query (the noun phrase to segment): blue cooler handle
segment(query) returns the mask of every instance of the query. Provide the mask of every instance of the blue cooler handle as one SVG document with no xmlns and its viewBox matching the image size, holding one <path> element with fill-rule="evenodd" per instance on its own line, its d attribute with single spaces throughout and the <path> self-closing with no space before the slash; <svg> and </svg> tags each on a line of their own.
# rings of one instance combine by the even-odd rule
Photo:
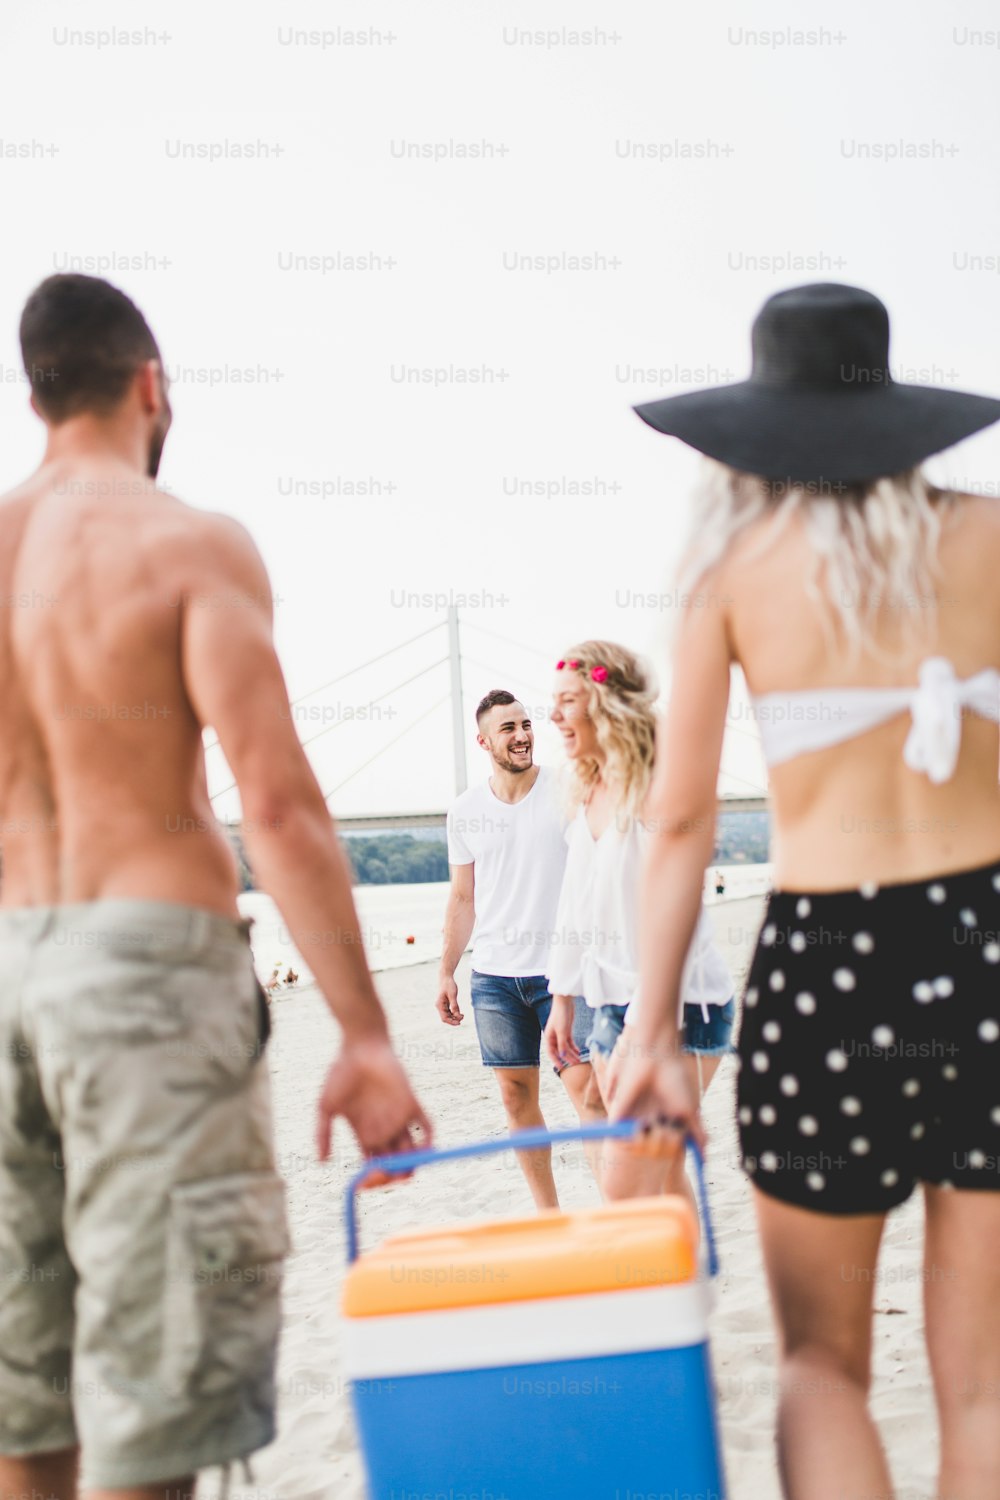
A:
<svg viewBox="0 0 1000 1500">
<path fill-rule="evenodd" d="M 356 1202 L 358 1191 L 374 1172 L 408 1173 L 416 1168 L 437 1163 L 513 1150 L 540 1148 L 560 1143 L 604 1139 L 633 1139 L 642 1129 L 639 1121 L 628 1120 L 617 1123 L 598 1124 L 557 1131 L 538 1128 L 523 1130 L 505 1137 L 458 1147 L 422 1150 L 369 1159 L 351 1179 L 345 1191 L 345 1216 L 348 1263 L 354 1263 L 359 1254 Z M 687 1145 L 694 1160 L 698 1199 L 703 1223 L 709 1275 L 715 1278 L 720 1268 L 707 1194 L 702 1153 L 694 1139 L 688 1136 Z"/>
</svg>

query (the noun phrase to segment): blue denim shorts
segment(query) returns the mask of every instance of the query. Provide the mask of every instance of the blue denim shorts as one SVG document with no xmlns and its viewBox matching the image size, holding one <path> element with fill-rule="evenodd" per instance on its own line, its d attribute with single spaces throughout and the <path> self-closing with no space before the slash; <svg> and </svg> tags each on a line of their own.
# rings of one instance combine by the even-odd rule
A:
<svg viewBox="0 0 1000 1500">
<path fill-rule="evenodd" d="M 681 1040 L 683 1052 L 705 1056 L 721 1056 L 733 1051 L 731 1037 L 736 1001 L 731 999 L 724 1005 L 708 1005 L 709 1020 L 705 1022 L 700 1004 L 688 1004 L 684 1005 L 684 1023 Z M 622 1032 L 627 1006 L 607 1005 L 592 1010 L 592 1023 L 587 1042 L 589 1049 L 605 1057 L 609 1056 Z"/>
<path fill-rule="evenodd" d="M 734 1051 L 731 1039 L 735 1012 L 735 997 L 723 1005 L 709 1004 L 707 1008 L 709 1019 L 705 1021 L 700 1004 L 685 1004 L 684 1009 L 684 1021 L 682 1039 L 682 1051 L 705 1056 L 722 1056 Z"/>
<path fill-rule="evenodd" d="M 552 999 L 545 976 L 500 976 L 484 974 L 473 970 L 471 976 L 471 996 L 476 1027 L 484 1066 L 495 1068 L 517 1068 L 538 1067 L 540 1063 L 541 1039 L 551 1011 Z M 580 996 L 575 1001 L 573 1036 L 579 1050 L 581 1063 L 589 1061 L 587 1038 L 590 1027 L 590 1009 Z"/>
</svg>

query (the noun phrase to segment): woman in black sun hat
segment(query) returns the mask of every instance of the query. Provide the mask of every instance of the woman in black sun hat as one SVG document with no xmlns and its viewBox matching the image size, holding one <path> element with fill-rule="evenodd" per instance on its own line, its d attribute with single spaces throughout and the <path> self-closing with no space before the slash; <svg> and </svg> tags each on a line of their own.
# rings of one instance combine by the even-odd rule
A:
<svg viewBox="0 0 1000 1500">
<path fill-rule="evenodd" d="M 737 1101 L 743 1165 L 752 1182 L 781 1348 L 782 1382 L 778 1435 L 784 1493 L 799 1500 L 892 1493 L 888 1467 L 867 1406 L 875 1268 L 886 1214 L 921 1186 L 925 1208 L 925 1330 L 941 1423 L 940 1495 L 965 1500 L 1000 1495 L 1000 1073 L 1000 507 L 994 499 L 937 489 L 920 473 L 920 461 L 1000 419 L 1000 400 L 894 382 L 889 372 L 889 315 L 872 294 L 826 283 L 783 291 L 766 302 L 753 327 L 753 371 L 748 381 L 638 406 L 642 420 L 706 455 L 677 587 L 689 600 L 676 625 L 671 693 L 650 800 L 654 842 L 642 895 L 642 1008 L 631 1047 L 616 1063 L 611 1114 L 703 1129 L 676 1047 L 677 986 L 713 849 L 718 775 L 732 664 L 742 667 L 772 779 L 775 877 L 743 996 Z"/>
</svg>

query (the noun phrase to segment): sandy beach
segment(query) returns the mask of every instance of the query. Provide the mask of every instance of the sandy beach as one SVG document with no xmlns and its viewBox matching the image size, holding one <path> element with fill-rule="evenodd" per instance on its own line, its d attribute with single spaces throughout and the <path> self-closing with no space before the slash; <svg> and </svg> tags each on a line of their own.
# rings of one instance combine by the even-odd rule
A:
<svg viewBox="0 0 1000 1500">
<path fill-rule="evenodd" d="M 314 1109 L 323 1074 L 336 1044 L 336 1028 L 313 987 L 277 995 L 272 1007 L 274 1030 L 270 1051 L 279 1167 L 287 1181 L 294 1247 L 287 1268 L 284 1330 L 279 1369 L 279 1436 L 253 1460 L 253 1483 L 240 1482 L 234 1470 L 233 1500 L 364 1500 L 363 1471 L 339 1360 L 341 1333 L 338 1300 L 344 1265 L 342 1188 L 359 1158 L 343 1129 L 330 1164 L 317 1163 L 313 1145 Z M 711 1335 L 730 1500 L 777 1500 L 779 1494 L 772 1437 L 776 1374 L 774 1337 L 755 1231 L 751 1191 L 737 1163 L 733 1099 L 736 1071 L 727 1059 L 707 1097 L 705 1115 L 711 1139 L 707 1173 L 722 1265 Z M 892 1218 L 884 1242 L 875 1297 L 875 1407 L 890 1452 L 899 1500 L 931 1495 L 935 1458 L 935 1425 L 928 1372 L 920 1346 L 922 1273 L 920 1260 L 921 1208 L 916 1197 Z M 436 964 L 428 962 L 379 974 L 378 983 L 397 1043 L 436 1126 L 438 1144 L 455 1144 L 502 1134 L 505 1126 L 494 1079 L 481 1065 L 468 996 L 468 954 L 457 973 L 466 1020 L 458 1030 L 443 1027 L 434 1010 Z M 529 1214 L 530 1198 L 512 1155 L 427 1169 L 409 1182 L 362 1196 L 362 1245 L 371 1245 L 398 1229 L 464 1218 Z M 741 989 L 762 907 L 762 899 L 724 901 L 711 909 L 712 919 Z M 594 1204 L 599 1198 L 579 1147 L 559 1149 L 554 1167 L 564 1208 Z M 555 1076 L 545 1073 L 542 1105 L 551 1126 L 571 1127 L 576 1119 Z M 214 1500 L 220 1491 L 215 1471 L 204 1476 L 199 1493 Z"/>
</svg>

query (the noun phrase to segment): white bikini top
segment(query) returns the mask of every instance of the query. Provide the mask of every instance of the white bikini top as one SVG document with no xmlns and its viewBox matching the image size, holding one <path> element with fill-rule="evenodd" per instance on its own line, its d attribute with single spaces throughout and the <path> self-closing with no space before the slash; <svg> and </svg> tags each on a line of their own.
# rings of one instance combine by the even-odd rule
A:
<svg viewBox="0 0 1000 1500">
<path fill-rule="evenodd" d="M 764 756 L 768 766 L 851 739 L 909 709 L 913 721 L 902 752 L 906 764 L 912 770 L 925 773 L 933 783 L 944 783 L 953 775 L 959 754 L 962 710 L 967 707 L 985 718 L 1000 721 L 1000 669 L 988 668 L 960 681 L 949 659 L 932 656 L 921 663 L 918 686 L 831 688 L 750 695 L 759 726 Z"/>
</svg>

